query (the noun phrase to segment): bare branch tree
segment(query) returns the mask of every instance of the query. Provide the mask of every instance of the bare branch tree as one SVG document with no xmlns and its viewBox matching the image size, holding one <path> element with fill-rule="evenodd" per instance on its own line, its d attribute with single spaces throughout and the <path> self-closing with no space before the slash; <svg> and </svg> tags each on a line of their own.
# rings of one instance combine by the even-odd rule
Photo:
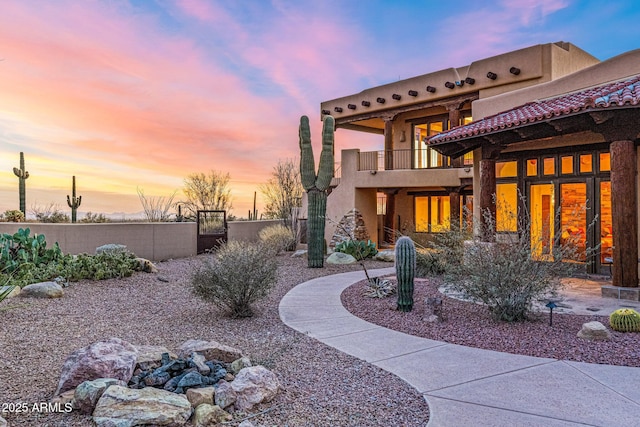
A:
<svg viewBox="0 0 640 427">
<path fill-rule="evenodd" d="M 229 173 L 225 173 L 213 170 L 207 174 L 203 173 L 194 173 L 189 175 L 184 181 L 185 185 L 183 191 L 186 197 L 186 201 L 182 202 L 188 213 L 188 216 L 195 217 L 198 210 L 225 210 L 230 213 L 232 206 L 231 192 L 228 187 L 230 179 Z"/>
<path fill-rule="evenodd" d="M 293 208 L 300 206 L 303 190 L 300 177 L 300 171 L 298 163 L 292 159 L 287 159 L 283 160 L 279 160 L 272 172 L 271 177 L 266 183 L 260 186 L 260 190 L 266 202 L 265 211 L 265 217 L 275 219 L 283 219 L 287 225 L 291 225 L 292 213 Z"/>
<path fill-rule="evenodd" d="M 170 221 L 171 214 L 169 212 L 174 205 L 173 200 L 177 192 L 177 190 L 173 192 L 170 196 L 166 197 L 165 196 L 151 197 L 145 195 L 143 189 L 138 187 L 137 192 L 145 214 L 146 220 L 150 222 L 165 222 Z"/>
</svg>

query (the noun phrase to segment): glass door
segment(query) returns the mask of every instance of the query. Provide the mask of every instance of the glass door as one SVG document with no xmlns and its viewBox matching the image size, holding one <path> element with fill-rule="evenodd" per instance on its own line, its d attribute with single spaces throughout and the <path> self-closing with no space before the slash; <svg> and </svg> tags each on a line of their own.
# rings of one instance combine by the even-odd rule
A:
<svg viewBox="0 0 640 427">
<path fill-rule="evenodd" d="M 553 252 L 554 233 L 555 227 L 554 221 L 555 201 L 553 184 L 532 184 L 530 187 L 530 198 L 529 196 L 531 226 L 530 235 L 532 256 L 537 259 L 543 260 L 552 256 Z"/>
<path fill-rule="evenodd" d="M 587 234 L 587 184 L 583 182 L 581 183 L 560 183 L 560 224 L 561 236 L 560 243 L 563 245 L 571 245 L 575 250 L 574 261 L 586 262 Z"/>
</svg>

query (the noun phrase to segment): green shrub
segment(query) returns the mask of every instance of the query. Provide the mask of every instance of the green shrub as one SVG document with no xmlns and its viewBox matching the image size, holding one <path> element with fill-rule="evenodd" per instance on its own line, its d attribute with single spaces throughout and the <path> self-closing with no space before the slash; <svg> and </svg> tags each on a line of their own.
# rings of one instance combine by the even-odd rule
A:
<svg viewBox="0 0 640 427">
<path fill-rule="evenodd" d="M 4 212 L 3 216 L 5 221 L 8 222 L 23 222 L 25 221 L 25 217 L 23 212 L 19 210 L 8 210 Z"/>
<path fill-rule="evenodd" d="M 197 296 L 221 308 L 229 310 L 231 317 L 251 317 L 253 313 L 251 304 L 268 295 L 276 280 L 277 264 L 270 251 L 265 249 L 263 244 L 236 241 L 232 241 L 223 245 L 213 254 L 213 258 L 196 270 L 191 279 L 192 292 Z"/>
<path fill-rule="evenodd" d="M 23 229 L 21 228 L 13 235 L 4 233 L 0 235 L 0 271 L 11 274 L 24 264 L 32 264 L 36 267 L 50 263 L 62 257 L 62 252 L 56 242 L 52 248 L 47 248 L 47 244 L 44 235 L 39 234 L 30 235 L 30 228 Z"/>
<path fill-rule="evenodd" d="M 419 248 L 416 252 L 416 277 L 426 277 L 445 274 L 447 267 L 444 255 L 439 250 Z"/>
<path fill-rule="evenodd" d="M 296 244 L 296 237 L 293 231 L 289 228 L 280 224 L 264 227 L 259 233 L 260 240 L 266 248 L 273 251 L 277 254 L 283 251 L 291 251 L 295 250 Z"/>
<path fill-rule="evenodd" d="M 622 332 L 640 332 L 640 313 L 632 309 L 628 308 L 621 308 L 611 313 L 610 318 L 610 324 L 611 328 L 617 331 Z"/>
<path fill-rule="evenodd" d="M 335 251 L 351 255 L 357 260 L 360 261 L 375 256 L 377 253 L 376 245 L 370 240 L 366 241 L 360 241 L 349 239 L 339 243 L 335 245 Z"/>
</svg>

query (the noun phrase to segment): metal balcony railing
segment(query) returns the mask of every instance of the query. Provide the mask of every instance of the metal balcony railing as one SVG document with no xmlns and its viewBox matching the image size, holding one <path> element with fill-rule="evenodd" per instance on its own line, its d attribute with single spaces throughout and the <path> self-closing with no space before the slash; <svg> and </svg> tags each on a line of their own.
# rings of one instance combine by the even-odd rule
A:
<svg viewBox="0 0 640 427">
<path fill-rule="evenodd" d="M 422 169 L 432 169 L 471 166 L 473 165 L 473 154 L 469 153 L 454 159 L 443 155 L 430 148 L 411 150 L 412 149 L 362 152 L 359 153 L 359 171 L 376 170 L 376 171 L 393 170 Z"/>
</svg>

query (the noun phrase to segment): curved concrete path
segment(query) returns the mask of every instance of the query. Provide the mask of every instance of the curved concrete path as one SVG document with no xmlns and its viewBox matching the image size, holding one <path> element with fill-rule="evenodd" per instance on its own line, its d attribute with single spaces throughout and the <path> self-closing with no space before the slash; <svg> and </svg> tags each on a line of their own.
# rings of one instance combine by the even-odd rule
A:
<svg viewBox="0 0 640 427">
<path fill-rule="evenodd" d="M 298 285 L 285 295 L 279 306 L 280 318 L 290 327 L 341 351 L 371 363 L 400 377 L 423 394 L 430 407 L 429 427 L 452 426 L 585 426 L 640 425 L 640 368 L 601 365 L 516 355 L 455 345 L 417 337 L 380 327 L 351 315 L 341 304 L 340 293 L 352 284 L 365 278 L 364 273 L 357 271 L 318 278 Z M 394 274 L 393 267 L 369 271 L 374 276 Z"/>
</svg>

